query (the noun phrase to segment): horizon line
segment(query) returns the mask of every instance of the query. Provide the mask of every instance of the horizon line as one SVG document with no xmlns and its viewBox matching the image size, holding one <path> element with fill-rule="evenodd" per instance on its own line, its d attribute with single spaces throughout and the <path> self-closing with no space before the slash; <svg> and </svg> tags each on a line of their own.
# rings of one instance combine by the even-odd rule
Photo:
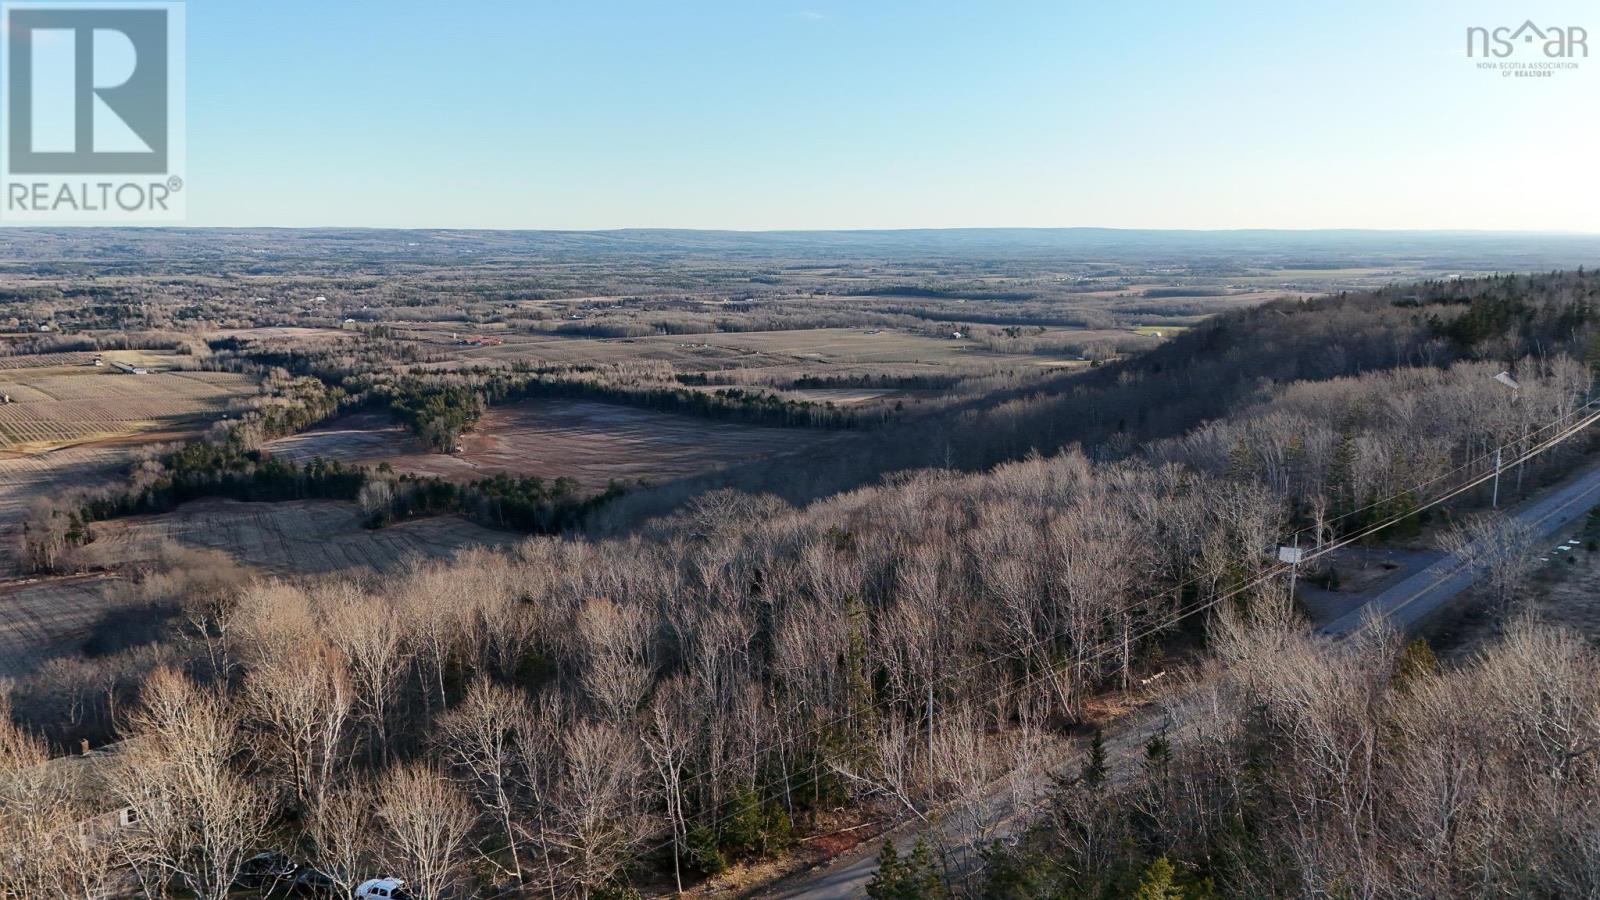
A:
<svg viewBox="0 0 1600 900">
<path fill-rule="evenodd" d="M 366 225 L 283 225 L 95 224 L 39 226 L 0 224 L 0 233 L 69 233 L 79 231 L 350 231 L 602 234 L 629 232 L 670 232 L 741 235 L 966 232 L 1055 232 L 1070 231 L 1229 234 L 1257 232 L 1304 233 L 1430 234 L 1476 236 L 1600 237 L 1600 231 L 1460 228 L 1333 226 L 1279 227 L 1271 226 L 1209 227 L 1110 226 L 1088 225 L 1034 226 L 979 225 L 971 226 L 848 226 L 749 228 L 688 226 L 637 226 L 555 227 L 421 225 L 404 226 Z"/>
</svg>

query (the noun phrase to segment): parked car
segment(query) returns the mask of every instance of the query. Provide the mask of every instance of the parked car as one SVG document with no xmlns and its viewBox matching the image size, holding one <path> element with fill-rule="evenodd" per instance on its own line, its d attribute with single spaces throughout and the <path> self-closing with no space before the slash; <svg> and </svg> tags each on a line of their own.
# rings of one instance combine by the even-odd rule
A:
<svg viewBox="0 0 1600 900">
<path fill-rule="evenodd" d="M 405 880 L 397 878 L 380 878 L 363 882 L 355 891 L 354 900 L 412 900 L 412 895 L 404 888 Z"/>
<path fill-rule="evenodd" d="M 287 886 L 299 867 L 290 857 L 280 852 L 266 851 L 251 857 L 242 863 L 235 881 L 237 886 L 250 889 L 264 889 L 269 892 L 280 884 Z"/>
<path fill-rule="evenodd" d="M 290 891 L 298 896 L 319 897 L 333 897 L 339 894 L 338 886 L 334 880 L 324 873 L 310 866 L 304 866 L 297 872 Z"/>
</svg>

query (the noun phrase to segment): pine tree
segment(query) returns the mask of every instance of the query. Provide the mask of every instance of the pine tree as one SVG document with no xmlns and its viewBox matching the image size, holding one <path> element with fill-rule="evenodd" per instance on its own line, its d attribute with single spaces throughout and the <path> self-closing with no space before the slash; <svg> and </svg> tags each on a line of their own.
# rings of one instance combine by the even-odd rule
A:
<svg viewBox="0 0 1600 900">
<path fill-rule="evenodd" d="M 860 760 L 869 752 L 861 735 L 876 733 L 877 727 L 877 705 L 869 665 L 868 637 L 870 626 L 866 607 L 853 595 L 846 598 L 846 613 L 849 626 L 842 661 L 844 676 L 847 707 L 853 726 L 837 730 L 841 745 L 835 749 L 847 759 Z"/>
<path fill-rule="evenodd" d="M 1132 896 L 1134 900 L 1183 900 L 1184 892 L 1175 882 L 1175 869 L 1165 855 L 1154 860 L 1146 867 Z"/>
<path fill-rule="evenodd" d="M 950 894 L 940 875 L 939 868 L 931 849 L 924 839 L 919 838 L 911 853 L 902 860 L 891 841 L 886 841 L 878 857 L 878 869 L 867 885 L 866 893 L 873 900 L 947 900 Z"/>
<path fill-rule="evenodd" d="M 1229 453 L 1229 476 L 1238 479 L 1249 479 L 1255 471 L 1254 459 L 1249 446 L 1245 439 L 1241 436 Z"/>
<path fill-rule="evenodd" d="M 878 868 L 869 881 L 866 889 L 868 896 L 874 900 L 896 900 L 903 896 L 900 891 L 904 876 L 903 868 L 897 851 L 892 840 L 886 840 L 878 856 Z"/>
<path fill-rule="evenodd" d="M 949 896 L 932 851 L 927 842 L 920 837 L 914 847 L 907 866 L 908 885 L 916 892 L 912 895 L 921 900 L 940 900 Z"/>
<path fill-rule="evenodd" d="M 1341 429 L 1339 441 L 1335 451 L 1333 460 L 1326 477 L 1327 485 L 1326 493 L 1333 502 L 1333 511 L 1337 514 L 1342 514 L 1353 510 L 1355 506 L 1355 482 L 1354 475 L 1357 459 L 1357 451 L 1353 435 L 1347 430 Z M 1356 522 L 1350 524 L 1351 529 L 1363 523 Z"/>
<path fill-rule="evenodd" d="M 1403 687 L 1423 678 L 1439 674 L 1441 665 L 1425 638 L 1418 638 L 1407 644 L 1396 663 L 1393 680 L 1396 687 Z"/>
<path fill-rule="evenodd" d="M 1084 764 L 1081 775 L 1082 783 L 1091 790 L 1098 790 L 1104 783 L 1107 776 L 1107 764 L 1102 732 L 1096 728 L 1091 739 L 1088 758 Z"/>
<path fill-rule="evenodd" d="M 1171 757 L 1171 744 L 1164 732 L 1152 736 L 1145 746 L 1146 754 L 1146 767 L 1152 771 L 1163 771 Z"/>
</svg>

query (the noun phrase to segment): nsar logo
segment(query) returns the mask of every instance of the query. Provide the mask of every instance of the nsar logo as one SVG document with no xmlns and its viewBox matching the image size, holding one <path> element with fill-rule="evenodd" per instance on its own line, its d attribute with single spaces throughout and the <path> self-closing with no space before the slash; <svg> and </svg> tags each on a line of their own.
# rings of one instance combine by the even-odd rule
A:
<svg viewBox="0 0 1600 900">
<path fill-rule="evenodd" d="M 1467 54 L 1469 58 L 1480 56 L 1505 59 L 1511 57 L 1524 48 L 1534 48 L 1546 58 L 1553 59 L 1588 58 L 1587 29 L 1577 26 L 1539 28 L 1531 19 L 1514 29 L 1509 27 L 1486 28 L 1473 26 L 1467 29 Z"/>
</svg>

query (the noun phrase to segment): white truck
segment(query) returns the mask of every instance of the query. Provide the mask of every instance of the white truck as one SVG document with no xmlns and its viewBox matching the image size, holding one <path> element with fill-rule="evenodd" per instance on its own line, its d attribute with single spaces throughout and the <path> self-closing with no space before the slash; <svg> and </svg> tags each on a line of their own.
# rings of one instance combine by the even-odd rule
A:
<svg viewBox="0 0 1600 900">
<path fill-rule="evenodd" d="M 357 887 L 354 893 L 354 900 L 412 900 L 412 895 L 405 888 L 405 880 L 397 878 L 380 878 L 366 881 Z"/>
</svg>

